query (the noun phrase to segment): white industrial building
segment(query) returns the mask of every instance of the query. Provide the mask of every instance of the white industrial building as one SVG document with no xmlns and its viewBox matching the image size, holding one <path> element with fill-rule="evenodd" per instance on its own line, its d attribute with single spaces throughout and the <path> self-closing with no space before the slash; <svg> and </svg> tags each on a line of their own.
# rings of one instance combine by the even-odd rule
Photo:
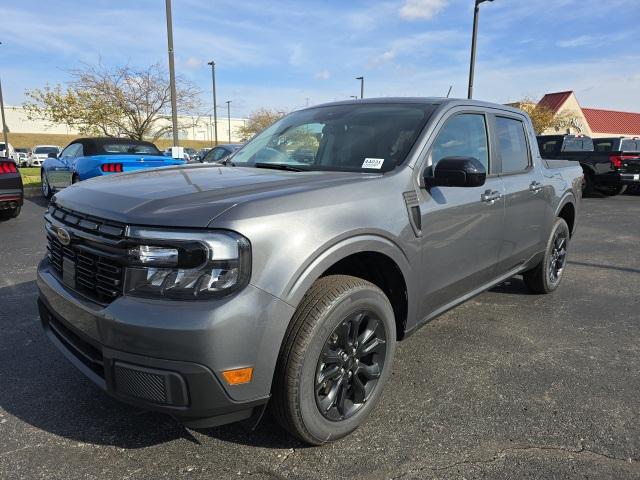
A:
<svg viewBox="0 0 640 480">
<path fill-rule="evenodd" d="M 5 112 L 6 122 L 9 132 L 15 133 L 79 135 L 78 131 L 61 124 L 52 124 L 45 120 L 30 120 L 22 107 L 14 106 L 5 106 Z M 189 125 L 180 129 L 179 138 L 185 140 L 213 141 L 214 135 L 214 124 L 212 116 L 179 116 L 179 125 Z M 218 115 L 218 139 L 221 144 L 229 141 L 229 123 L 227 117 Z M 244 125 L 248 119 L 238 118 L 230 118 L 231 142 L 237 142 L 242 141 L 237 133 L 239 127 Z M 170 139 L 172 135 L 170 131 L 165 137 Z M 170 125 L 170 120 L 165 121 Z"/>
</svg>

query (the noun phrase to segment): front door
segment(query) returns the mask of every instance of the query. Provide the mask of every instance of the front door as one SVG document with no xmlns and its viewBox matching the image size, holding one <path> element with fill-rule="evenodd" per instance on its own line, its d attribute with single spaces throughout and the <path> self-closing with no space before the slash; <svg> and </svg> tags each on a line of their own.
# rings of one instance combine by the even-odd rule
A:
<svg viewBox="0 0 640 480">
<path fill-rule="evenodd" d="M 484 165 L 488 174 L 486 183 L 479 187 L 433 187 L 429 191 L 422 189 L 419 194 L 420 209 L 422 217 L 422 261 L 420 278 L 423 295 L 419 311 L 420 318 L 428 317 L 493 279 L 504 230 L 504 190 L 502 180 L 494 172 L 487 125 L 487 117 L 483 112 L 467 111 L 451 115 L 439 130 L 429 152 L 425 168 L 433 168 L 441 158 L 456 156 L 474 157 Z"/>
</svg>

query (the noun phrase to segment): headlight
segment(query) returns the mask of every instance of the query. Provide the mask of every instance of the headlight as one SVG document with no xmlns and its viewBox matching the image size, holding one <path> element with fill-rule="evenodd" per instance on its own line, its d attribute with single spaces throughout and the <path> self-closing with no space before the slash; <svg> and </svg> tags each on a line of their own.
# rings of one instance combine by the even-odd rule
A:
<svg viewBox="0 0 640 480">
<path fill-rule="evenodd" d="M 139 245 L 129 249 L 129 265 L 126 270 L 124 290 L 127 295 L 192 299 L 203 299 L 224 296 L 245 286 L 249 282 L 251 265 L 251 251 L 249 241 L 238 233 L 227 231 L 192 231 L 176 232 L 136 227 L 129 227 L 128 238 Z"/>
</svg>

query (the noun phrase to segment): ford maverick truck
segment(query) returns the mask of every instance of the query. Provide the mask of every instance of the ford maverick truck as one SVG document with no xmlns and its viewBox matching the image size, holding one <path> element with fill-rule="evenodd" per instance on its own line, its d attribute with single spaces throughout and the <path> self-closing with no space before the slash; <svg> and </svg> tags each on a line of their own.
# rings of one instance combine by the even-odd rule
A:
<svg viewBox="0 0 640 480">
<path fill-rule="evenodd" d="M 522 275 L 527 288 L 536 293 L 552 293 L 562 279 L 581 201 L 582 170 L 576 162 L 541 160 L 530 120 L 521 110 L 477 101 L 434 98 L 363 99 L 322 105 L 291 113 L 256 136 L 223 164 L 190 165 L 110 175 L 77 183 L 53 196 L 45 218 L 48 252 L 38 268 L 39 308 L 45 333 L 63 354 L 100 388 L 121 401 L 170 414 L 193 429 L 258 418 L 267 406 L 286 430 L 311 445 L 341 439 L 361 424 L 374 407 L 391 372 L 396 343 L 435 317 L 512 276 Z"/>
</svg>

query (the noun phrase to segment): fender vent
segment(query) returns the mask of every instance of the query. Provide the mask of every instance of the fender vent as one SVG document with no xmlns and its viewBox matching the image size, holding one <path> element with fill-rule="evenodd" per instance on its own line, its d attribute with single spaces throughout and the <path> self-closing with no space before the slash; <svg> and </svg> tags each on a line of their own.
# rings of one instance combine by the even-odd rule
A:
<svg viewBox="0 0 640 480">
<path fill-rule="evenodd" d="M 403 192 L 403 195 L 407 209 L 410 223 L 414 232 L 414 234 L 418 237 L 422 236 L 422 220 L 419 201 L 417 193 L 414 191 Z"/>
</svg>

